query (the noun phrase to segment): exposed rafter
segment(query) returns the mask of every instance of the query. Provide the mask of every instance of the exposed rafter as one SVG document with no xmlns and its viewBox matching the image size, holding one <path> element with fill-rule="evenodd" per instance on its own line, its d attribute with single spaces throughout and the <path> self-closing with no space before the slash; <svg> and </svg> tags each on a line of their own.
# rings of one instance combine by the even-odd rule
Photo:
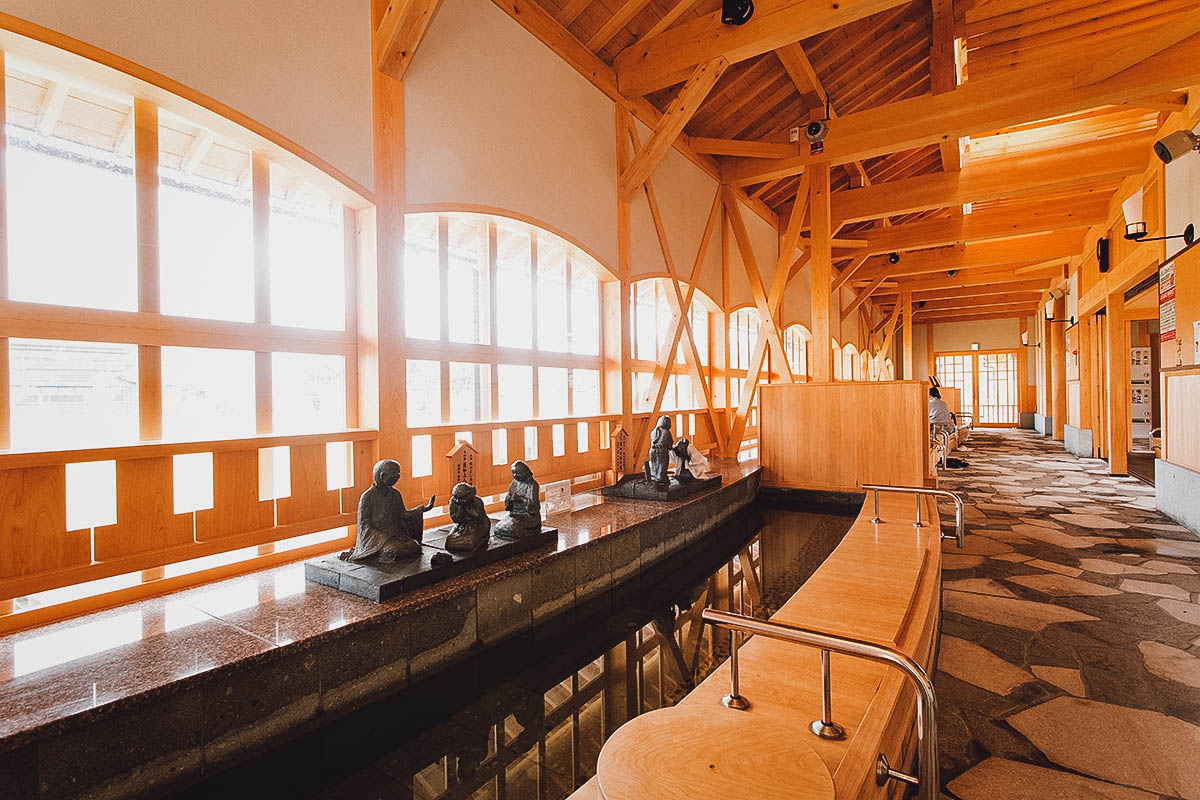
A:
<svg viewBox="0 0 1200 800">
<path fill-rule="evenodd" d="M 442 0 L 391 0 L 375 33 L 376 68 L 398 80 L 402 79 Z"/>
</svg>

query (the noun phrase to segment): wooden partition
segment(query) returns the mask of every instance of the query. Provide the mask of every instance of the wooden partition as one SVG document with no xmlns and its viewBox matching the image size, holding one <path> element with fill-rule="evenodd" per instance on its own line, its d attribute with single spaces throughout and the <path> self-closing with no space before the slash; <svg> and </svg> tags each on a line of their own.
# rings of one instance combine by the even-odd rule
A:
<svg viewBox="0 0 1200 800">
<path fill-rule="evenodd" d="M 1162 424 L 1163 458 L 1171 463 L 1200 473 L 1200 413 L 1200 366 L 1178 368 L 1167 368 L 1162 371 L 1164 413 Z"/>
<path fill-rule="evenodd" d="M 257 568 L 268 565 L 261 557 L 275 553 L 275 543 L 318 532 L 342 529 L 339 535 L 316 543 L 290 542 L 278 552 L 290 560 L 352 543 L 358 496 L 370 485 L 378 448 L 378 433 L 373 430 L 352 430 L 333 433 L 258 437 L 181 443 L 152 443 L 81 450 L 0 453 L 0 631 L 90 608 L 110 605 L 212 577 L 203 563 L 164 572 L 164 567 L 254 546 Z M 135 577 L 118 591 L 105 590 L 45 609 L 14 607 L 13 598 L 122 575 Z M 193 503 L 191 509 L 180 511 L 177 457 L 191 455 L 211 464 L 211 492 L 207 502 Z M 72 487 L 72 467 L 94 464 L 114 480 L 110 484 L 99 474 L 83 474 Z M 330 464 L 341 467 L 338 443 L 343 443 L 348 461 L 341 480 L 330 480 Z M 70 511 L 83 505 L 96 509 L 73 525 Z M 208 494 L 208 480 L 191 478 L 192 485 L 204 483 L 200 495 Z M 74 491 L 91 501 L 70 500 Z"/>
<path fill-rule="evenodd" d="M 943 400 L 947 405 L 950 411 L 957 415 L 961 409 L 961 389 L 947 386 L 943 386 L 939 388 Z"/>
<path fill-rule="evenodd" d="M 764 485 L 829 490 L 854 490 L 866 483 L 923 486 L 929 477 L 927 383 L 917 381 L 772 385 L 761 387 L 761 458 Z"/>
</svg>

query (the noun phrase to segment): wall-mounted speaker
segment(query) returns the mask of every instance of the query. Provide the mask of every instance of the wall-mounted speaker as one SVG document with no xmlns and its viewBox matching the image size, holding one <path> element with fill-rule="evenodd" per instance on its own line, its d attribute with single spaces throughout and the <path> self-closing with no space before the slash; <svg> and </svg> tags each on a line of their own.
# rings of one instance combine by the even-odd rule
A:
<svg viewBox="0 0 1200 800">
<path fill-rule="evenodd" d="M 1096 255 L 1098 263 L 1099 273 L 1108 273 L 1110 264 L 1109 255 L 1109 239 L 1106 237 L 1102 237 L 1097 240 L 1096 249 Z"/>
</svg>

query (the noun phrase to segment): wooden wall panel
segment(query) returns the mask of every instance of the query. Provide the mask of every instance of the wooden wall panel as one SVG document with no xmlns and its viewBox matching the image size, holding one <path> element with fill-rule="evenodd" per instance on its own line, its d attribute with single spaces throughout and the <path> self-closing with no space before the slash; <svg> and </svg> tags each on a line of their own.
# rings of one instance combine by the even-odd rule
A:
<svg viewBox="0 0 1200 800">
<path fill-rule="evenodd" d="M 339 491 L 327 489 L 327 449 L 325 443 L 289 447 L 291 496 L 277 500 L 277 521 L 280 526 L 331 516 L 340 513 Z"/>
<path fill-rule="evenodd" d="M 213 509 L 196 511 L 196 541 L 207 541 L 270 528 L 274 525 L 273 502 L 259 500 L 259 458 L 258 449 L 213 453 Z"/>
<path fill-rule="evenodd" d="M 765 485 L 835 490 L 853 490 L 865 483 L 917 486 L 925 485 L 929 451 L 926 383 L 916 381 L 772 385 L 760 387 L 761 397 L 760 458 L 764 471 Z"/>
<path fill-rule="evenodd" d="M 91 559 L 90 530 L 66 531 L 66 479 L 64 466 L 49 466 L 0 470 L 0 579 L 32 574 L 88 564 Z"/>
<path fill-rule="evenodd" d="M 194 519 L 191 513 L 176 515 L 174 511 L 174 487 L 173 461 L 171 457 L 116 461 L 117 524 L 95 528 L 94 536 L 94 557 L 98 561 L 190 544 L 193 540 Z"/>
</svg>

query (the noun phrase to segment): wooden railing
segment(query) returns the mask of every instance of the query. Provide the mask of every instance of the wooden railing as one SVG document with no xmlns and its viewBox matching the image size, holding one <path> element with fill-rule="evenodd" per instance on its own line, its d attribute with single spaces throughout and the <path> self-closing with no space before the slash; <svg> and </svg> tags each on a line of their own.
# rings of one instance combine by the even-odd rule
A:
<svg viewBox="0 0 1200 800">
<path fill-rule="evenodd" d="M 164 573 L 164 566 L 256 546 L 260 557 L 275 556 L 273 543 L 312 533 L 346 527 L 345 535 L 313 546 L 286 550 L 288 560 L 352 543 L 358 495 L 370 485 L 372 466 L 377 459 L 378 433 L 374 430 L 352 430 L 330 433 L 299 435 L 270 435 L 213 441 L 157 442 L 79 450 L 0 453 L 0 631 L 212 579 L 213 573 L 197 569 L 183 582 Z M 68 465 L 113 461 L 115 480 L 115 523 L 68 529 Z M 212 498 L 210 507 L 176 514 L 174 457 L 209 452 L 212 458 Z M 14 598 L 140 571 L 136 586 L 96 594 L 48 608 L 26 609 L 13 602 Z M 348 441 L 350 487 L 328 489 L 327 444 Z M 280 447 L 286 447 L 291 486 L 287 496 L 274 497 L 272 458 L 281 457 Z M 247 559 L 242 571 L 284 559 Z"/>
</svg>

